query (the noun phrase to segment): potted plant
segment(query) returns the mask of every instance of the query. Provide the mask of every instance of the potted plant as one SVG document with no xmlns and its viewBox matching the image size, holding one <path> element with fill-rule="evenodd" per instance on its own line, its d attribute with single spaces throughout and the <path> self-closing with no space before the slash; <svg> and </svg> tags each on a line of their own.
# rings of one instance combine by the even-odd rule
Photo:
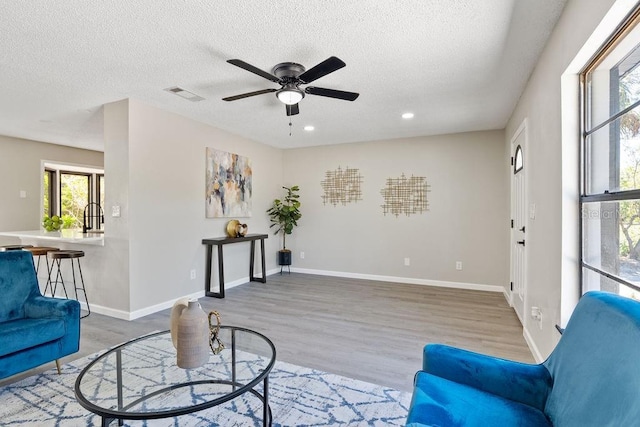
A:
<svg viewBox="0 0 640 427">
<path fill-rule="evenodd" d="M 301 216 L 299 209 L 300 205 L 298 192 L 299 186 L 282 187 L 287 192 L 283 200 L 275 199 L 271 208 L 266 211 L 269 216 L 272 224 L 270 228 L 275 227 L 275 235 L 282 233 L 283 239 L 283 245 L 278 254 L 278 261 L 281 266 L 285 265 L 287 266 L 291 265 L 291 251 L 286 248 L 286 235 L 291 234 Z"/>
</svg>

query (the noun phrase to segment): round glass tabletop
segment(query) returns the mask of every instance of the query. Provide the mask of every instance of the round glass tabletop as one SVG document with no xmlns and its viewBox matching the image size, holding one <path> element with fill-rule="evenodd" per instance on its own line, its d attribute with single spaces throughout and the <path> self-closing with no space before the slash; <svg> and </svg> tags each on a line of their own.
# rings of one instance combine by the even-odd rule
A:
<svg viewBox="0 0 640 427">
<path fill-rule="evenodd" d="M 103 425 L 108 425 L 110 421 L 117 419 L 152 419 L 176 416 L 194 412 L 219 405 L 247 392 L 254 394 L 263 402 L 263 425 L 271 425 L 271 418 L 268 403 L 268 375 L 274 365 L 276 352 L 273 343 L 262 334 L 245 328 L 230 326 L 221 326 L 219 336 L 226 349 L 216 356 L 210 352 L 209 361 L 203 367 L 192 369 L 181 369 L 176 364 L 176 353 L 169 331 L 158 332 L 138 338 L 113 348 L 100 355 L 82 370 L 75 383 L 76 398 L 83 407 L 103 417 Z M 253 388 L 263 381 L 262 394 Z"/>
</svg>

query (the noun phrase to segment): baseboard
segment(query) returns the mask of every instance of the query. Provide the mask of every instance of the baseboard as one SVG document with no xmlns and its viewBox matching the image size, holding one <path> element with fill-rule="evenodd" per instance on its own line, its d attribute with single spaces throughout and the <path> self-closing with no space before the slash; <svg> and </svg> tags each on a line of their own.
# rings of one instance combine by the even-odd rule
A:
<svg viewBox="0 0 640 427">
<path fill-rule="evenodd" d="M 505 288 L 503 288 L 503 294 L 507 302 L 510 307 L 513 307 L 511 300 L 511 293 Z"/>
<path fill-rule="evenodd" d="M 545 360 L 539 350 L 535 344 L 535 342 L 527 329 L 523 325 L 523 336 L 536 362 L 537 363 L 541 363 Z"/>
<path fill-rule="evenodd" d="M 498 292 L 505 293 L 504 287 L 492 285 L 457 282 L 442 281 L 425 279 L 420 279 L 403 277 L 387 276 L 357 273 L 309 269 L 291 267 L 291 272 L 328 276 L 350 278 L 372 280 L 387 282 L 391 282 L 431 286 L 472 290 L 477 290 L 493 292 Z"/>
<path fill-rule="evenodd" d="M 201 298 L 205 296 L 204 290 L 197 292 L 151 306 L 128 313 L 123 311 L 114 310 L 102 307 L 104 312 L 99 311 L 99 308 L 94 309 L 92 304 L 92 310 L 98 313 L 127 320 L 133 320 L 160 311 L 171 308 L 177 299 L 188 298 Z M 225 282 L 225 290 L 250 282 L 248 276 L 229 282 Z M 280 269 L 267 270 L 267 276 L 273 274 L 278 273 Z"/>
<path fill-rule="evenodd" d="M 134 320 L 159 311 L 172 307 L 175 302 L 179 299 L 186 298 L 200 298 L 204 296 L 204 290 L 187 295 L 138 310 L 131 312 L 124 311 L 98 305 L 91 304 L 91 312 L 107 316 L 124 320 Z M 86 303 L 80 302 L 82 309 L 86 311 L 87 309 Z"/>
<path fill-rule="evenodd" d="M 193 298 L 197 299 L 205 296 L 204 290 L 190 294 L 186 295 L 180 297 L 138 310 L 128 313 L 129 317 L 125 320 L 132 320 L 167 309 L 173 307 L 174 303 L 178 300 L 184 298 Z"/>
<path fill-rule="evenodd" d="M 123 310 L 119 310 L 111 308 L 98 305 L 91 303 L 91 312 L 94 313 L 124 320 L 132 320 L 135 318 L 130 317 L 130 313 Z M 80 301 L 81 308 L 86 311 L 87 309 L 86 303 Z"/>
</svg>

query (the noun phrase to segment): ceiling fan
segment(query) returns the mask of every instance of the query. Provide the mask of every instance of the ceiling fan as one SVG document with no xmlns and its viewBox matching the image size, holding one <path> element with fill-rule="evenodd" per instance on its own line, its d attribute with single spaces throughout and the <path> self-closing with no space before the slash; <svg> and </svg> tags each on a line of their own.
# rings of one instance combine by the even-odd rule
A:
<svg viewBox="0 0 640 427">
<path fill-rule="evenodd" d="M 291 62 L 286 62 L 275 65 L 269 73 L 238 59 L 232 59 L 227 62 L 276 83 L 281 85 L 280 89 L 273 88 L 260 90 L 223 98 L 224 101 L 232 101 L 263 94 L 275 92 L 279 100 L 285 104 L 287 117 L 299 114 L 299 101 L 303 99 L 306 94 L 315 95 L 344 100 L 353 101 L 358 98 L 359 93 L 309 86 L 303 89 L 299 85 L 308 84 L 347 65 L 337 57 L 332 56 L 308 70 L 302 65 Z"/>
</svg>

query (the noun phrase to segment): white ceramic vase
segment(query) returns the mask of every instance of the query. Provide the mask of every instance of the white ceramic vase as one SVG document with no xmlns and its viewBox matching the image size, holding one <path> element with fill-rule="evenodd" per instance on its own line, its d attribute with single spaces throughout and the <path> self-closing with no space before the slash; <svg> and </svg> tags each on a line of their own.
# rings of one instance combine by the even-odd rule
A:
<svg viewBox="0 0 640 427">
<path fill-rule="evenodd" d="M 188 306 L 189 298 L 183 298 L 176 301 L 173 306 L 171 311 L 170 318 L 170 322 L 169 327 L 173 345 L 176 350 L 177 348 L 177 344 L 178 324 L 180 317 L 182 313 Z"/>
<path fill-rule="evenodd" d="M 188 305 L 182 312 L 178 321 L 177 334 L 177 363 L 178 367 L 186 369 L 198 368 L 206 363 L 209 358 L 209 327 L 207 314 L 202 309 L 198 301 L 194 299 L 189 301 Z"/>
</svg>

